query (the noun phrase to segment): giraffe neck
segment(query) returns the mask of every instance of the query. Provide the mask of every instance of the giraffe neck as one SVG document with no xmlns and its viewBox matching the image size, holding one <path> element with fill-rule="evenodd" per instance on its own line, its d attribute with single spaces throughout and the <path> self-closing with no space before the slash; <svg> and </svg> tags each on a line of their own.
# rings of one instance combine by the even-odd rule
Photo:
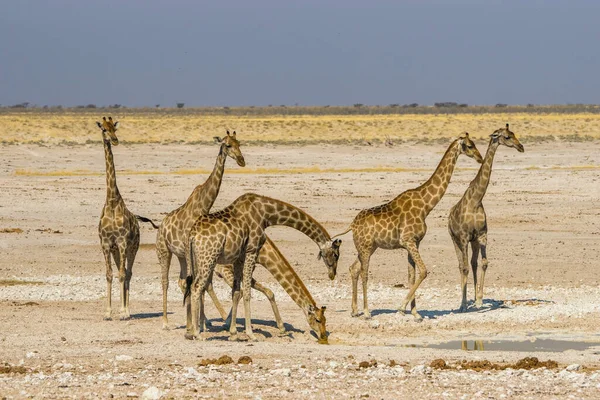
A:
<svg viewBox="0 0 600 400">
<path fill-rule="evenodd" d="M 419 187 L 416 190 L 424 200 L 424 209 L 423 207 L 424 216 L 427 216 L 438 203 L 444 195 L 449 184 L 458 158 L 460 154 L 460 147 L 459 140 L 455 140 L 449 147 L 429 180 Z"/>
<path fill-rule="evenodd" d="M 495 153 L 499 146 L 499 141 L 492 138 L 489 144 L 488 149 L 478 173 L 469 186 L 464 196 L 464 198 L 471 202 L 480 203 L 485 195 L 490 180 Z"/>
<path fill-rule="evenodd" d="M 112 150 L 110 142 L 106 140 L 103 140 L 105 154 L 106 174 L 107 191 L 106 204 L 111 204 L 117 201 L 121 198 L 117 185 L 116 180 L 116 173 L 114 163 Z"/>
<path fill-rule="evenodd" d="M 284 289 L 295 303 L 307 314 L 311 305 L 316 308 L 316 304 L 308 290 L 287 260 L 271 240 L 267 238 L 266 242 L 258 257 L 257 262 L 267 269 Z"/>
<path fill-rule="evenodd" d="M 208 214 L 216 199 L 219 193 L 223 177 L 225 162 L 227 157 L 225 153 L 222 144 L 212 172 L 204 183 L 196 187 L 190 196 L 185 206 L 190 208 L 192 210 L 191 214 L 194 221 L 203 214 Z"/>
<path fill-rule="evenodd" d="M 277 225 L 284 225 L 295 229 L 303 233 L 316 243 L 318 244 L 321 250 L 331 239 L 330 236 L 323 226 L 322 226 L 312 217 L 300 209 L 290 204 L 277 200 L 262 196 L 258 196 L 261 209 L 263 213 L 266 226 Z"/>
</svg>

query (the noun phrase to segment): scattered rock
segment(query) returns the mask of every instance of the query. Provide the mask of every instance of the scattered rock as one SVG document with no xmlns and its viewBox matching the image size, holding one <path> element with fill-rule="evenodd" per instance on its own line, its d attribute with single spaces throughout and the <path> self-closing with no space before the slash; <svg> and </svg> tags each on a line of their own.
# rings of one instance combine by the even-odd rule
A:
<svg viewBox="0 0 600 400">
<path fill-rule="evenodd" d="M 448 369 L 449 367 L 444 359 L 435 359 L 430 363 L 430 367 L 436 369 Z"/>
<path fill-rule="evenodd" d="M 368 368 L 375 367 L 378 365 L 377 361 L 373 359 L 374 360 L 368 361 L 363 361 L 359 363 L 359 368 Z"/>
<path fill-rule="evenodd" d="M 372 329 L 376 329 L 380 327 L 380 322 L 377 320 L 373 320 L 370 322 L 370 326 Z"/>
<path fill-rule="evenodd" d="M 141 399 L 146 400 L 158 400 L 162 396 L 162 392 L 156 387 L 155 386 L 151 386 L 142 393 Z"/>
<path fill-rule="evenodd" d="M 129 361 L 133 360 L 133 357 L 128 355 L 118 355 L 116 356 L 115 357 L 115 361 Z"/>
<path fill-rule="evenodd" d="M 566 367 L 566 371 L 571 371 L 571 372 L 575 371 L 579 371 L 582 368 L 581 365 L 577 364 L 572 364 Z"/>
<path fill-rule="evenodd" d="M 18 234 L 23 232 L 24 231 L 20 228 L 2 228 L 1 230 L 0 228 L 0 233 L 16 233 Z"/>
<path fill-rule="evenodd" d="M 227 355 L 224 355 L 222 356 L 213 363 L 216 365 L 222 365 L 231 364 L 234 362 L 232 358 L 231 357 Z"/>
<path fill-rule="evenodd" d="M 553 369 L 558 367 L 557 361 L 549 360 L 541 362 L 535 357 L 527 357 L 520 360 L 515 364 L 513 368 L 518 369 L 524 369 L 529 370 L 533 369 L 544 368 Z"/>
<path fill-rule="evenodd" d="M 10 373 L 23 374 L 29 372 L 27 368 L 23 366 L 17 366 L 6 363 L 3 364 L 5 365 L 0 366 L 0 374 L 12 374 Z"/>
<path fill-rule="evenodd" d="M 241 356 L 238 361 L 237 363 L 240 364 L 251 364 L 253 362 L 251 358 L 252 357 L 246 356 Z"/>
<path fill-rule="evenodd" d="M 271 374 L 274 375 L 289 376 L 287 377 L 291 376 L 291 369 L 287 368 L 283 368 L 279 369 L 275 369 L 271 370 Z"/>
</svg>

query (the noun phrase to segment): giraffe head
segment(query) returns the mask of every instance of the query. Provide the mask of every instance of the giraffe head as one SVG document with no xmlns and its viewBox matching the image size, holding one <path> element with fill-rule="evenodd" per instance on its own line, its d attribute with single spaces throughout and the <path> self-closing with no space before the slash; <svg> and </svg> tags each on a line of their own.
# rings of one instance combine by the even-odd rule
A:
<svg viewBox="0 0 600 400">
<path fill-rule="evenodd" d="M 240 147 L 240 143 L 237 139 L 235 130 L 232 135 L 228 130 L 226 136 L 222 138 L 218 137 L 214 137 L 215 142 L 220 143 L 223 152 L 228 156 L 235 160 L 237 164 L 241 167 L 245 167 L 245 160 L 241 152 Z"/>
<path fill-rule="evenodd" d="M 492 140 L 497 141 L 501 144 L 510 147 L 517 149 L 520 152 L 524 152 L 524 148 L 522 144 L 518 140 L 513 132 L 509 130 L 509 125 L 507 122 L 505 128 L 501 128 L 496 130 L 491 136 Z"/>
<path fill-rule="evenodd" d="M 102 134 L 104 142 L 109 142 L 113 145 L 118 145 L 118 139 L 116 135 L 116 132 L 118 128 L 119 122 L 113 122 L 112 117 L 109 116 L 108 119 L 104 116 L 102 123 L 97 121 L 97 126 L 102 130 Z"/>
<path fill-rule="evenodd" d="M 461 153 L 467 155 L 467 156 L 475 159 L 478 163 L 482 163 L 483 159 L 480 153 L 476 147 L 474 142 L 469 138 L 468 132 L 464 132 L 459 138 L 459 142 L 460 148 Z"/>
<path fill-rule="evenodd" d="M 310 326 L 317 336 L 319 344 L 327 344 L 328 342 L 326 327 L 326 319 L 324 314 L 326 309 L 325 305 L 324 307 L 318 308 L 311 304 L 308 308 L 307 314 L 307 318 Z"/>
<path fill-rule="evenodd" d="M 331 281 L 336 278 L 337 265 L 339 257 L 339 249 L 342 242 L 341 239 L 336 239 L 329 242 L 326 246 L 322 247 L 319 253 L 317 258 L 320 259 L 322 258 L 324 262 L 328 269 L 328 274 Z"/>
</svg>

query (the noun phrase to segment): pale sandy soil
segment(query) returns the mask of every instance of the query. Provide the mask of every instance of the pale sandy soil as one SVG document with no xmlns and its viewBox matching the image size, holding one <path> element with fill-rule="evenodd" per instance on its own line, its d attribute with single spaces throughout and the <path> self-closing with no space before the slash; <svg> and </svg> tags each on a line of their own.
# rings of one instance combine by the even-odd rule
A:
<svg viewBox="0 0 600 400">
<path fill-rule="evenodd" d="M 105 196 L 104 163 L 101 145 L 58 146 L 14 145 L 0 147 L 0 229 L 21 228 L 23 233 L 0 233 L 0 280 L 34 281 L 39 284 L 0 286 L 0 363 L 0 397 L 139 397 L 145 392 L 148 397 L 321 398 L 421 398 L 427 395 L 437 398 L 600 398 L 600 313 L 600 142 L 527 144 L 525 154 L 501 147 L 496 157 L 494 172 L 485 202 L 489 226 L 489 259 L 484 309 L 459 314 L 459 277 L 455 253 L 446 228 L 448 210 L 459 199 L 478 167 L 472 159 L 461 159 L 447 194 L 428 218 L 429 231 L 420 248 L 431 273 L 417 292 L 417 305 L 426 319 L 420 323 L 395 311 L 406 293 L 407 273 L 406 251 L 378 251 L 371 260 L 369 296 L 373 319 L 351 318 L 349 266 L 356 256 L 350 233 L 345 236 L 336 281 L 329 282 L 325 267 L 316 260 L 317 247 L 302 235 L 287 228 L 269 228 L 269 233 L 309 288 L 318 305 L 326 305 L 330 346 L 317 345 L 300 310 L 264 271 L 257 269 L 256 277 L 274 290 L 290 335 L 279 337 L 268 302 L 258 292 L 253 294 L 254 327 L 262 341 L 255 343 L 229 343 L 211 304 L 207 311 L 214 321 L 209 340 L 192 342 L 183 339 L 184 312 L 175 280 L 177 266 L 173 263 L 169 305 L 171 330 L 162 330 L 159 270 L 153 246 L 156 233 L 145 224 L 142 228 L 142 245 L 135 264 L 131 298 L 132 321 L 102 321 L 105 293 L 104 266 L 96 227 Z M 248 169 L 268 168 L 270 173 L 243 173 L 230 159 L 215 209 L 221 209 L 244 192 L 255 192 L 288 201 L 308 211 L 333 234 L 345 229 L 360 209 L 380 204 L 427 180 L 445 150 L 445 145 L 403 145 L 391 146 L 243 146 Z M 213 146 L 147 144 L 115 147 L 119 188 L 130 210 L 159 221 L 165 213 L 180 205 L 207 174 L 185 174 L 181 170 L 211 170 L 218 149 Z M 454 367 L 464 360 L 488 360 L 498 363 L 512 363 L 527 356 L 558 361 L 558 369 L 488 371 L 440 370 L 428 368 L 432 360 L 442 358 Z M 469 351 L 431 347 L 442 342 L 468 340 L 469 349 L 477 339 L 489 341 L 518 340 L 504 350 Z M 591 344 L 589 348 L 554 352 L 529 352 L 536 339 L 559 339 Z M 253 359 L 252 365 L 198 367 L 199 360 L 226 355 L 236 360 L 246 354 Z M 316 167 L 327 172 L 285 173 L 288 169 Z M 227 305 L 228 290 L 219 282 L 216 291 Z M 377 360 L 377 367 L 358 368 L 359 361 Z M 478 141 L 478 148 L 485 153 L 486 142 Z M 394 168 L 393 172 L 376 172 L 381 167 Z M 127 171 L 150 171 L 145 176 Z M 112 298 L 119 301 L 116 286 Z M 388 367 L 390 359 L 400 365 Z"/>
</svg>

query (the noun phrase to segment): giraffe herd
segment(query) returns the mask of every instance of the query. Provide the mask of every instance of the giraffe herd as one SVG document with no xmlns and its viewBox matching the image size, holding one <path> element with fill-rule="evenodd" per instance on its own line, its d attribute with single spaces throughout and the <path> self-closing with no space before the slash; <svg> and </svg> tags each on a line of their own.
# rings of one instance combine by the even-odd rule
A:
<svg viewBox="0 0 600 400">
<path fill-rule="evenodd" d="M 419 253 L 419 246 L 427 231 L 426 218 L 446 192 L 459 156 L 463 154 L 481 163 L 481 167 L 460 201 L 451 209 L 448 221 L 449 232 L 456 250 L 461 277 L 462 297 L 460 312 L 467 310 L 468 246 L 470 242 L 476 307 L 482 307 L 484 278 L 487 267 L 487 223 L 482 201 L 489 183 L 494 156 L 500 144 L 521 151 L 525 150 L 508 125 L 492 133 L 486 154 L 483 158 L 466 131 L 451 143 L 431 177 L 421 186 L 404 192 L 388 203 L 359 212 L 347 230 L 332 237 L 322 225 L 304 211 L 288 203 L 253 193 L 244 193 L 223 210 L 210 212 L 219 193 L 227 158 L 233 158 L 241 168 L 246 165 L 235 131 L 214 139 L 220 146 L 214 168 L 206 181 L 195 188 L 184 204 L 167 214 L 158 227 L 150 219 L 133 214 L 127 209 L 117 187 L 112 147 L 118 145 L 116 133 L 119 123 L 105 117 L 97 124 L 102 132 L 106 166 L 107 194 L 99 225 L 99 235 L 106 262 L 107 302 L 104 318 L 111 319 L 112 259 L 118 269 L 121 288 L 120 319 L 129 319 L 129 289 L 133 265 L 140 241 L 138 221 L 150 222 L 157 231 L 156 250 L 161 269 L 163 301 L 162 327 L 168 329 L 167 306 L 168 277 L 172 255 L 176 256 L 180 265 L 179 286 L 184 295 L 187 316 L 185 338 L 202 339 L 201 331 L 206 331 L 207 322 L 204 310 L 204 296 L 207 291 L 230 332 L 230 340 L 237 340 L 236 314 L 240 298 L 244 300 L 246 334 L 250 340 L 256 340 L 251 324 L 251 287 L 261 292 L 269 299 L 280 333 L 286 332 L 272 292 L 251 277 L 257 264 L 265 267 L 301 309 L 320 343 L 327 343 L 325 307 L 319 307 L 296 272 L 265 232 L 269 226 L 285 225 L 302 232 L 318 245 L 318 258 L 324 262 L 330 279 L 335 279 L 341 244 L 339 237 L 351 231 L 358 256 L 350 268 L 352 283 L 352 317 L 360 316 L 357 305 L 359 275 L 363 291 L 363 317 L 370 318 L 367 295 L 369 261 L 376 249 L 406 249 L 408 253 L 408 272 L 410 288 L 398 310 L 403 314 L 409 303 L 412 315 L 417 319 L 422 319 L 416 309 L 415 292 L 427 275 L 427 268 Z M 212 287 L 212 280 L 215 275 L 225 281 L 232 289 L 232 309 L 226 314 Z M 478 260 L 481 252 L 481 273 L 478 277 Z"/>
</svg>

